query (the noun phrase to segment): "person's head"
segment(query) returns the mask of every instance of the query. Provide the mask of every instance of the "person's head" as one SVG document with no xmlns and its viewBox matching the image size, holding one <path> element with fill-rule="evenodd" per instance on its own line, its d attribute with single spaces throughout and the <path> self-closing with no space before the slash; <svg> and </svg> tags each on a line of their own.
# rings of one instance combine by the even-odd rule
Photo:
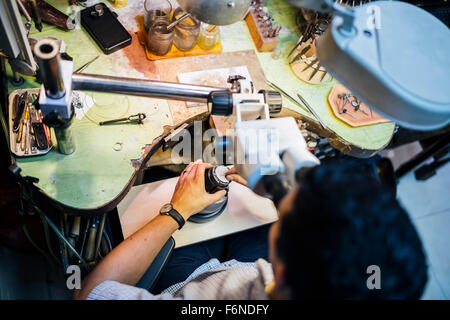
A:
<svg viewBox="0 0 450 320">
<path fill-rule="evenodd" d="M 279 205 L 280 219 L 272 227 L 270 233 L 270 259 L 273 265 L 275 277 L 275 289 L 285 298 L 299 299 L 308 298 L 355 299 L 416 299 L 420 298 L 427 280 L 427 269 L 425 256 L 420 239 L 406 212 L 399 204 L 394 195 L 363 169 L 355 166 L 339 163 L 318 166 L 306 171 L 300 179 L 297 187 L 282 199 Z M 379 278 L 381 289 L 373 288 Z"/>
</svg>

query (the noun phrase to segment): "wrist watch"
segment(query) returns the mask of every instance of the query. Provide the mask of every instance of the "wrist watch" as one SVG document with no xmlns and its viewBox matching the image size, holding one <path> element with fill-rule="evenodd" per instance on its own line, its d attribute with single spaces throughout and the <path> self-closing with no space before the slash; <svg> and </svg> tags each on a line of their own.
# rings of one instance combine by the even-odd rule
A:
<svg viewBox="0 0 450 320">
<path fill-rule="evenodd" d="M 179 230 L 184 226 L 185 222 L 185 220 L 177 210 L 173 208 L 172 204 L 170 203 L 166 203 L 168 204 L 163 205 L 161 209 L 160 210 L 160 214 L 162 215 L 166 215 L 170 216 L 177 222 L 179 226 L 178 230 Z"/>
</svg>

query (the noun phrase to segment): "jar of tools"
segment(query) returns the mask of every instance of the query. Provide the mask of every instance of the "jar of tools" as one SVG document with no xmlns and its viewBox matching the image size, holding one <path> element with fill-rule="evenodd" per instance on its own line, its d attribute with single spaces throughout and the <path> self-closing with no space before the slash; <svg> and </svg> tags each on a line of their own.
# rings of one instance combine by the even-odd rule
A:
<svg viewBox="0 0 450 320">
<path fill-rule="evenodd" d="M 219 27 L 212 25 L 201 23 L 200 33 L 198 37 L 197 42 L 199 46 L 200 47 L 205 50 L 210 50 L 215 47 L 220 38 L 220 34 Z"/>
<path fill-rule="evenodd" d="M 167 0 L 146 0 L 144 4 L 145 13 L 144 18 L 144 27 L 147 32 L 149 32 L 150 28 L 155 21 L 164 21 L 168 23 L 170 22 L 170 15 L 172 11 L 172 7 L 171 3 Z"/>
<path fill-rule="evenodd" d="M 189 16 L 177 24 L 174 28 L 174 44 L 179 50 L 183 51 L 187 51 L 191 50 L 195 46 L 200 30 L 200 22 L 194 18 Z M 173 21 L 178 19 L 185 13 L 179 6 L 175 11 L 173 15 Z"/>
<path fill-rule="evenodd" d="M 173 28 L 169 30 L 167 27 L 169 22 L 161 21 L 155 21 L 150 28 L 148 32 L 147 42 L 148 48 L 154 55 L 162 56 L 168 53 L 172 47 L 174 35 Z"/>
</svg>

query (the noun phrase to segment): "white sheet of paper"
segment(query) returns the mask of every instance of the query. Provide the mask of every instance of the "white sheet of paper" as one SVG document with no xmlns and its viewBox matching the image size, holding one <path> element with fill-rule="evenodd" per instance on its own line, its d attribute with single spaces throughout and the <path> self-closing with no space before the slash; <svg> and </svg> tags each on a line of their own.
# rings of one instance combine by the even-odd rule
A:
<svg viewBox="0 0 450 320">
<path fill-rule="evenodd" d="M 193 84 L 225 88 L 231 86 L 227 82 L 228 77 L 231 75 L 239 75 L 244 76 L 247 80 L 252 81 L 251 77 L 248 70 L 246 66 L 236 66 L 238 67 L 222 68 L 205 70 L 192 72 L 182 73 L 178 74 L 178 81 L 181 83 Z M 193 102 L 187 102 L 187 107 L 192 107 L 203 106 L 203 103 Z"/>
<path fill-rule="evenodd" d="M 75 107 L 75 115 L 76 119 L 81 120 L 84 116 L 94 104 L 95 102 L 93 98 L 80 91 L 75 91 L 71 94 L 76 95 L 78 95 L 80 100 L 82 103 L 82 108 L 79 108 Z"/>
<path fill-rule="evenodd" d="M 229 189 L 229 196 L 228 205 L 222 214 L 215 219 L 205 223 L 201 223 L 186 222 L 185 226 L 180 230 L 175 232 L 173 236 L 177 247 L 183 246 L 223 236 L 229 234 L 249 229 L 276 221 L 278 218 L 277 212 L 273 202 L 266 198 L 261 197 L 252 192 L 250 189 L 235 182 L 231 182 Z M 133 187 L 124 199 L 119 203 L 118 208 L 122 230 L 124 238 L 128 237 L 158 215 L 161 207 L 170 201 L 178 178 L 170 178 L 172 179 L 163 180 Z"/>
</svg>

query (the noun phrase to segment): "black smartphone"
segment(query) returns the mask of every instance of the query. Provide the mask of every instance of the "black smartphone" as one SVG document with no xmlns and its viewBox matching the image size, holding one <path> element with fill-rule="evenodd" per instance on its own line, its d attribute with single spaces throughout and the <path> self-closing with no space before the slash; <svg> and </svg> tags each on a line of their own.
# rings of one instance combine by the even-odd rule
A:
<svg viewBox="0 0 450 320">
<path fill-rule="evenodd" d="M 82 10 L 81 11 L 81 24 L 99 46 L 105 54 L 110 54 L 131 44 L 131 36 L 119 21 L 112 11 L 103 3 L 100 3 Z"/>
</svg>

